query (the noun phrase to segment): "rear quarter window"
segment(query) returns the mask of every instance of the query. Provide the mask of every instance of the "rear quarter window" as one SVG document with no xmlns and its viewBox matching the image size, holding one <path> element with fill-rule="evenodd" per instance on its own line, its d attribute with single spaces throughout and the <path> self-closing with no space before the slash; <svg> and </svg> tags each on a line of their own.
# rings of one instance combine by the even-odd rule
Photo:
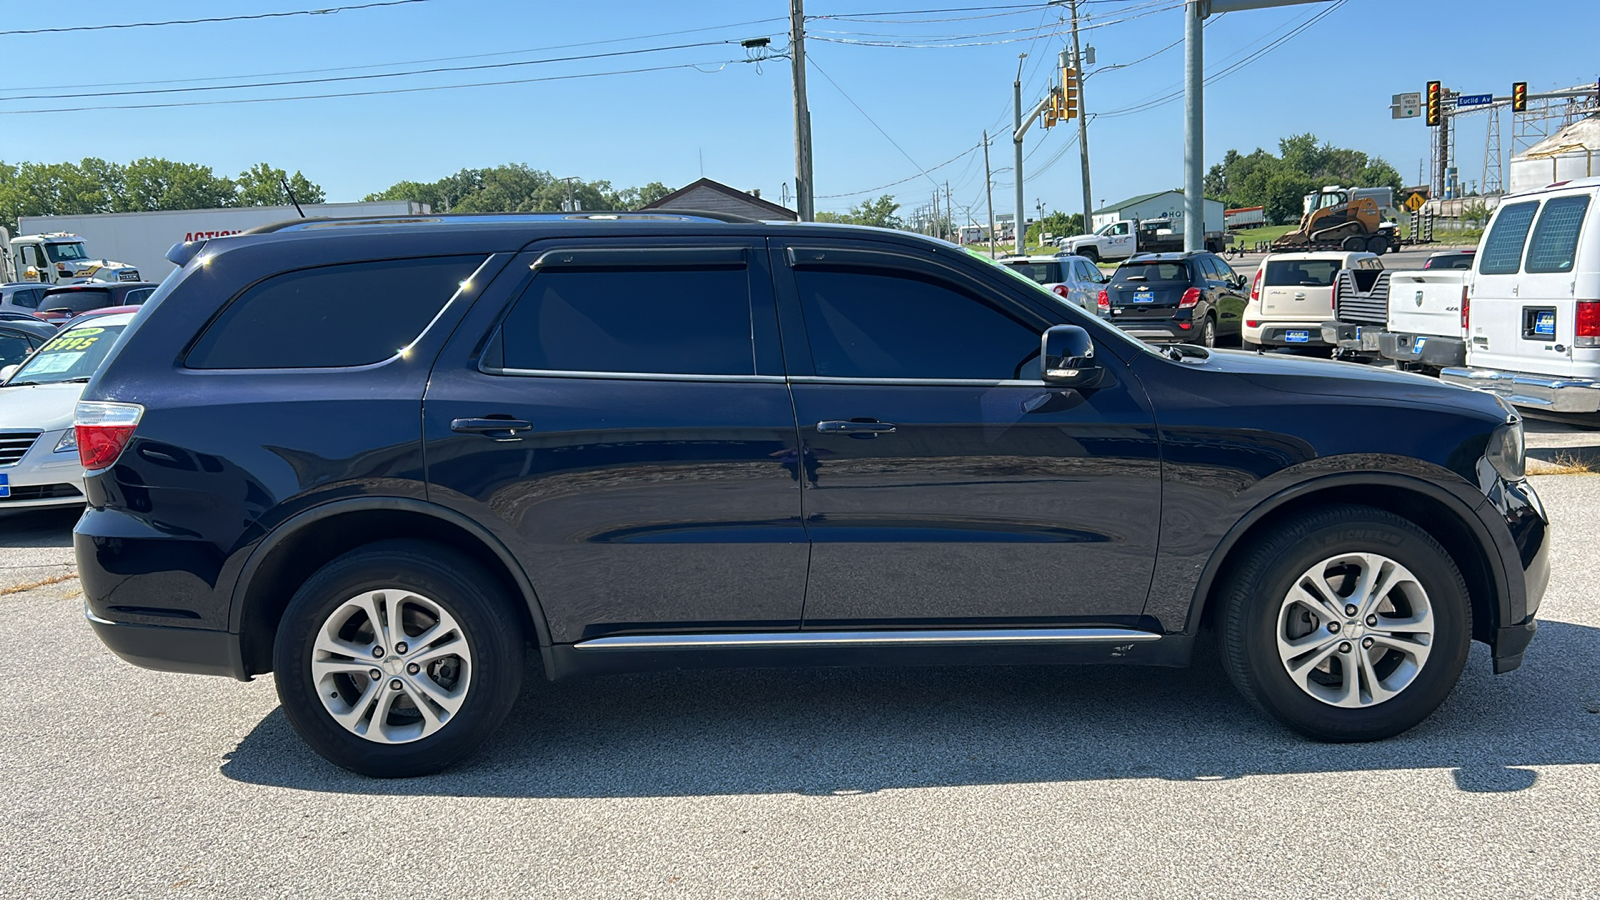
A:
<svg viewBox="0 0 1600 900">
<path fill-rule="evenodd" d="M 1480 253 L 1478 273 L 1483 275 L 1514 274 L 1519 270 L 1529 229 L 1539 205 L 1536 200 L 1502 207 L 1483 243 Z"/>
<path fill-rule="evenodd" d="M 192 369 L 293 368 L 345 367 L 371 364 L 391 358 L 417 338 L 486 257 L 482 256 L 455 256 L 342 264 L 288 272 L 266 279 L 242 292 L 217 316 L 188 353 L 184 364 Z"/>
<path fill-rule="evenodd" d="M 1581 228 L 1589 206 L 1589 195 L 1579 195 L 1554 198 L 1546 202 L 1530 240 L 1524 268 L 1527 273 L 1567 273 L 1572 272 Z"/>
</svg>

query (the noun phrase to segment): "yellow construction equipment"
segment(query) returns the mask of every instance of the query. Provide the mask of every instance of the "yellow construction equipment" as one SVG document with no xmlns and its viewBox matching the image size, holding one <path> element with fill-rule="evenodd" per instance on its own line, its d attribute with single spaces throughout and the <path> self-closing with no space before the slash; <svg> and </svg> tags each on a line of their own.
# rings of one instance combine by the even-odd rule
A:
<svg viewBox="0 0 1600 900">
<path fill-rule="evenodd" d="M 1298 228 L 1273 242 L 1272 251 L 1302 249 L 1337 249 L 1356 252 L 1365 251 L 1379 254 L 1399 249 L 1400 243 L 1396 224 L 1384 221 L 1383 212 L 1392 207 L 1393 193 L 1392 188 L 1349 188 L 1329 186 L 1304 197 L 1304 214 Z"/>
</svg>

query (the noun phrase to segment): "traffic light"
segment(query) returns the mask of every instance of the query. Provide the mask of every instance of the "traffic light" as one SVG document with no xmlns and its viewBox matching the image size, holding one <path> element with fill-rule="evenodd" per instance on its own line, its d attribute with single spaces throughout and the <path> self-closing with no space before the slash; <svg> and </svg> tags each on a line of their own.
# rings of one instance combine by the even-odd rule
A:
<svg viewBox="0 0 1600 900">
<path fill-rule="evenodd" d="M 1514 112 L 1525 112 L 1527 109 L 1527 82 L 1514 82 L 1512 90 L 1512 108 Z"/>
<path fill-rule="evenodd" d="M 1425 100 L 1426 106 L 1426 125 L 1431 126 L 1440 126 L 1443 117 L 1442 100 L 1442 89 L 1440 81 L 1428 81 Z"/>
<path fill-rule="evenodd" d="M 1078 107 L 1078 99 L 1079 83 L 1077 70 L 1072 68 L 1062 68 L 1063 113 L 1062 118 L 1069 120 L 1077 118 L 1079 112 Z"/>
<path fill-rule="evenodd" d="M 1048 103 L 1045 109 L 1043 120 L 1043 127 L 1048 128 L 1053 127 L 1060 120 L 1061 100 L 1060 89 L 1052 87 L 1049 94 Z"/>
</svg>

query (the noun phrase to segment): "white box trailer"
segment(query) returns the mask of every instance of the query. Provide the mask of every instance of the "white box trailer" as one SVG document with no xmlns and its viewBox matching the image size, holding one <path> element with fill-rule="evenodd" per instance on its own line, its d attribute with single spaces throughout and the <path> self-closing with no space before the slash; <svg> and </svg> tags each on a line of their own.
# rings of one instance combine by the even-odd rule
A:
<svg viewBox="0 0 1600 900">
<path fill-rule="evenodd" d="M 164 256 L 175 243 L 198 239 L 207 239 L 241 232 L 257 227 L 300 217 L 293 206 L 274 206 L 57 216 L 20 216 L 18 229 L 23 234 L 64 232 L 80 236 L 96 257 L 112 259 L 136 267 L 147 281 L 160 281 L 175 268 Z M 431 211 L 428 205 L 410 200 L 303 205 L 307 217 L 388 216 L 426 215 Z"/>
</svg>

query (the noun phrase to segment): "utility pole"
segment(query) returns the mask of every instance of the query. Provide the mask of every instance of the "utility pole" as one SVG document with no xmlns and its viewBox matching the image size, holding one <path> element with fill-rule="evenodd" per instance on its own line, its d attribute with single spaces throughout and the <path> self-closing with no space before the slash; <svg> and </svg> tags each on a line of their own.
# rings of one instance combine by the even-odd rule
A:
<svg viewBox="0 0 1600 900">
<path fill-rule="evenodd" d="M 1023 171 L 1023 144 L 1022 127 L 1023 123 L 1021 75 L 1026 54 L 1020 54 L 1019 58 L 1018 73 L 1014 85 L 1014 128 L 1013 133 L 1014 155 L 1015 209 L 1014 234 L 1014 249 L 1017 254 L 1025 253 L 1025 205 Z"/>
<path fill-rule="evenodd" d="M 795 127 L 796 204 L 800 221 L 814 221 L 814 188 L 812 178 L 812 143 L 805 77 L 804 23 L 803 0 L 790 0 L 790 54 L 792 62 Z"/>
<path fill-rule="evenodd" d="M 1448 187 L 1448 171 L 1451 165 L 1450 150 L 1450 138 L 1451 117 L 1449 113 L 1453 98 L 1452 92 L 1446 88 L 1441 91 L 1441 105 L 1446 114 L 1441 116 L 1438 131 L 1437 171 L 1438 173 L 1436 197 L 1444 200 Z"/>
<path fill-rule="evenodd" d="M 992 258 L 996 252 L 995 239 L 995 223 L 992 198 L 992 175 L 990 167 L 989 142 L 986 131 L 983 132 L 983 139 L 985 166 L 986 198 L 990 252 Z"/>
<path fill-rule="evenodd" d="M 1092 233 L 1091 220 L 1092 215 L 1090 166 L 1088 145 L 1086 103 L 1084 89 L 1086 80 L 1079 40 L 1078 0 L 1071 0 L 1070 8 L 1071 14 L 1073 68 L 1078 72 L 1077 97 L 1077 116 L 1082 178 L 1083 233 Z"/>
<path fill-rule="evenodd" d="M 945 184 L 946 202 L 947 215 L 951 218 L 952 224 L 952 231 L 954 228 L 953 221 L 953 202 L 951 196 L 948 179 Z M 957 238 L 956 243 L 960 244 L 958 233 L 954 236 Z"/>
</svg>

